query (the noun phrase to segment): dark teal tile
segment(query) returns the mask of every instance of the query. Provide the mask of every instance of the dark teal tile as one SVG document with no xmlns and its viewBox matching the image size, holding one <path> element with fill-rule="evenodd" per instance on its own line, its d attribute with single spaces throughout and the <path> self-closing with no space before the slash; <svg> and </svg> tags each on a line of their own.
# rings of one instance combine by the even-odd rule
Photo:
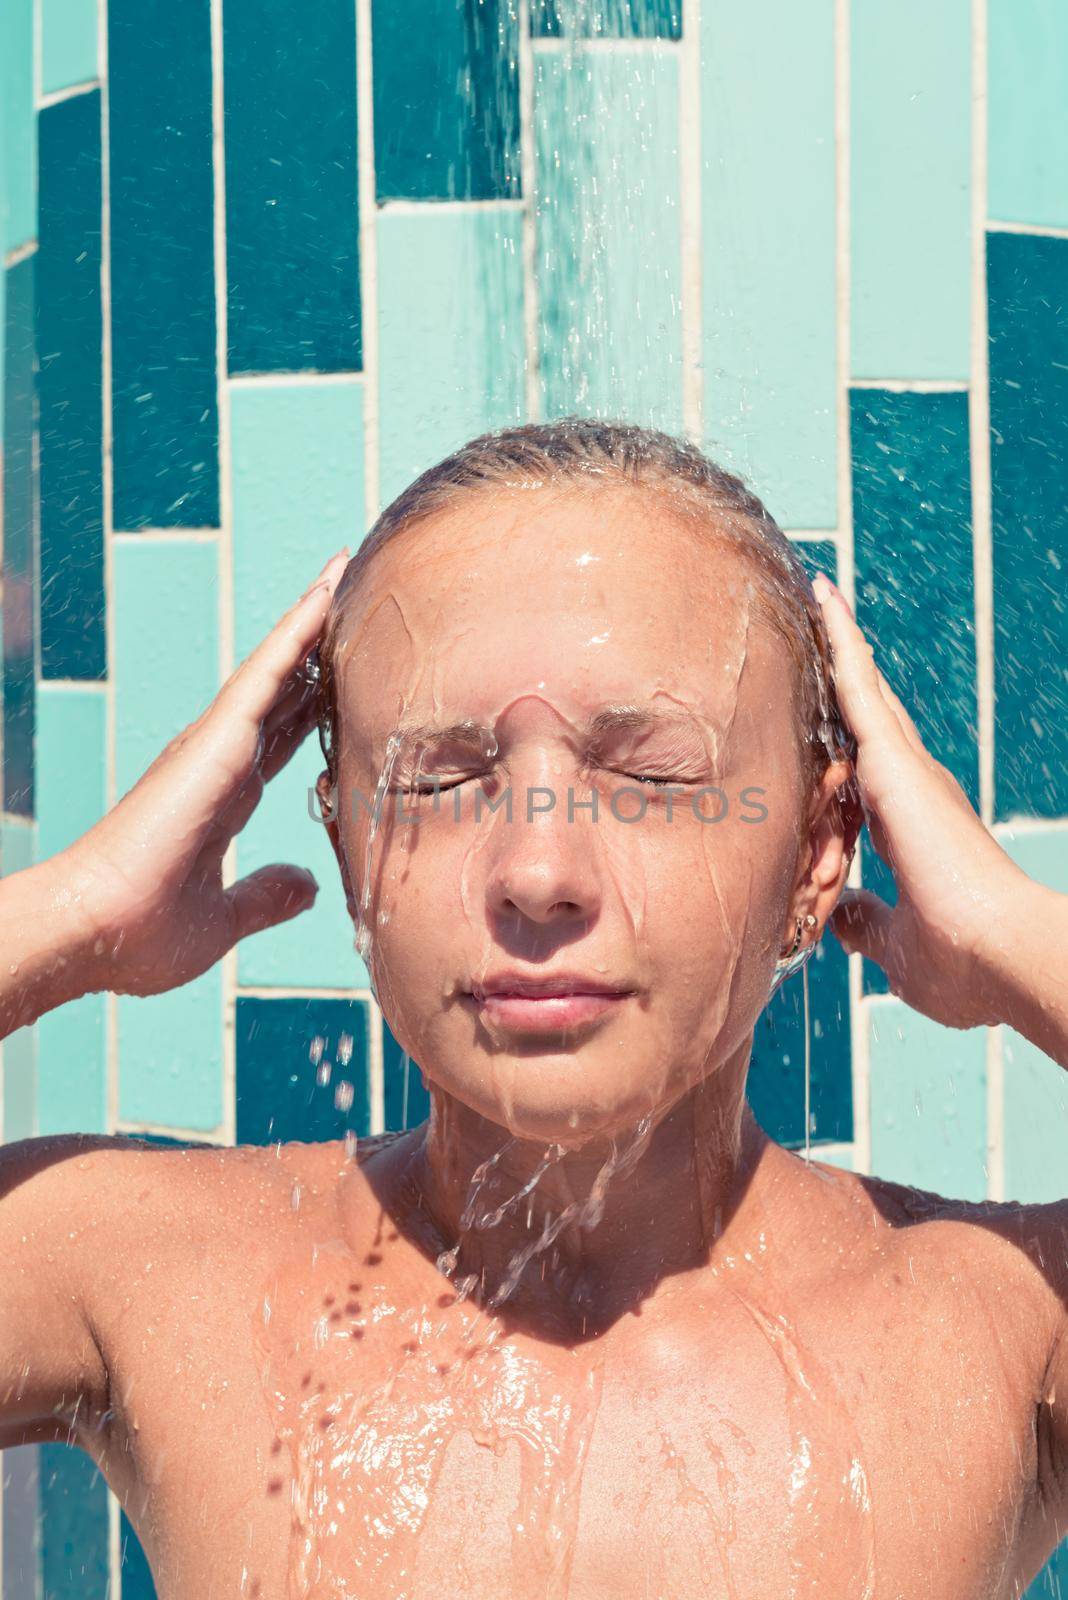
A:
<svg viewBox="0 0 1068 1600">
<path fill-rule="evenodd" d="M 106 1481 L 90 1457 L 77 1448 L 53 1442 L 40 1446 L 41 1600 L 109 1600 L 108 1492 Z"/>
<path fill-rule="evenodd" d="M 880 670 L 908 709 L 928 750 L 956 776 L 974 806 L 978 807 L 978 747 L 973 562 L 967 393 L 958 391 L 926 393 L 857 389 L 851 395 L 856 617 L 875 650 Z M 862 882 L 890 904 L 897 902 L 890 868 L 877 856 L 866 828 L 860 837 Z M 886 993 L 889 985 L 880 969 L 864 960 L 864 992 Z"/>
<path fill-rule="evenodd" d="M 120 1579 L 119 1590 L 120 1600 L 156 1600 L 156 1591 L 148 1561 L 131 1523 L 124 1511 L 120 1511 Z"/>
<path fill-rule="evenodd" d="M 219 520 L 217 404 L 216 400 L 210 0 L 110 0 L 108 19 L 114 524 L 119 531 L 152 527 L 216 527 Z"/>
<path fill-rule="evenodd" d="M 360 1136 L 369 1133 L 369 1023 L 367 1002 L 312 998 L 265 999 L 239 996 L 236 1005 L 236 1143 L 259 1144 L 297 1140 L 303 1142 L 341 1139 L 349 1129 Z M 348 1111 L 335 1107 L 335 1090 L 343 1080 L 352 1085 L 355 1097 Z M 318 1083 L 319 1065 L 332 1064 L 327 1084 Z M 322 1041 L 320 1062 L 318 1047 L 312 1048 L 316 1040 Z M 339 1058 L 351 1050 L 347 1065 Z"/>
<path fill-rule="evenodd" d="M 517 198 L 520 193 L 518 47 L 518 18 L 515 0 L 373 0 L 374 126 L 378 198 L 463 199 Z"/>
<path fill-rule="evenodd" d="M 794 552 L 800 560 L 811 581 L 818 572 L 822 572 L 837 582 L 838 576 L 838 562 L 837 549 L 833 541 L 825 539 L 815 540 L 798 540 L 791 541 Z"/>
<path fill-rule="evenodd" d="M 40 450 L 40 598 L 41 672 L 43 678 L 100 679 L 106 675 L 102 429 L 101 201 L 101 97 L 98 89 L 47 106 L 39 115 L 39 237 L 36 308 Z"/>
<path fill-rule="evenodd" d="M 351 0 L 324 0 L 305 11 L 284 0 L 227 0 L 223 11 L 229 368 L 231 372 L 315 370 L 331 372 L 361 368 L 355 13 Z"/>
<path fill-rule="evenodd" d="M 682 0 L 592 0 L 531 0 L 531 32 L 536 37 L 591 37 L 628 38 L 656 37 L 677 40 L 682 37 Z"/>
<path fill-rule="evenodd" d="M 1017 814 L 1051 817 L 1068 813 L 1068 533 L 1068 504 L 1064 491 L 1068 449 L 1068 239 L 993 231 L 988 236 L 989 329 L 995 677 L 995 813 L 998 820 Z"/>
<path fill-rule="evenodd" d="M 419 1065 L 408 1058 L 383 1018 L 381 1022 L 383 1038 L 384 1104 L 385 1129 L 390 1131 L 416 1127 L 429 1116 L 430 1100 Z M 407 1089 L 404 1083 L 407 1075 Z"/>
<path fill-rule="evenodd" d="M 1068 1540 L 1064 1540 L 1058 1547 L 1049 1561 L 1024 1593 L 1023 1600 L 1068 1600 Z"/>
<path fill-rule="evenodd" d="M 34 329 L 35 259 L 31 254 L 6 271 L 3 409 L 3 579 L 2 610 L 3 692 L 3 810 L 26 818 L 33 815 L 34 792 L 35 653 L 36 613 L 34 586 Z"/>
<path fill-rule="evenodd" d="M 849 1141 L 853 1136 L 852 1081 L 847 955 L 832 934 L 825 932 L 808 964 L 810 1023 L 810 1138 L 812 1142 Z M 746 1095 L 754 1114 L 764 1131 L 788 1148 L 805 1145 L 805 1105 L 804 1074 L 805 1044 L 803 974 L 794 974 L 779 990 L 756 1022 Z"/>
</svg>

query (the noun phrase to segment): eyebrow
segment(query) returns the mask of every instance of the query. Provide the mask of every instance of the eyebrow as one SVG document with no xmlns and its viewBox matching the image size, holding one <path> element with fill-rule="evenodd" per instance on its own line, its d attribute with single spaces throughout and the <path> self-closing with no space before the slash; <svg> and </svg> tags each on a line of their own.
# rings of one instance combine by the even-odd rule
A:
<svg viewBox="0 0 1068 1600">
<path fill-rule="evenodd" d="M 629 703 L 606 705 L 589 718 L 581 730 L 589 737 L 595 738 L 617 731 L 628 731 L 661 725 L 693 724 L 696 720 L 691 714 L 677 710 L 666 711 L 654 706 Z M 478 739 L 484 734 L 494 738 L 493 729 L 471 718 L 445 726 L 430 724 L 403 724 L 394 729 L 390 736 L 405 744 L 412 740 L 437 739 Z"/>
</svg>

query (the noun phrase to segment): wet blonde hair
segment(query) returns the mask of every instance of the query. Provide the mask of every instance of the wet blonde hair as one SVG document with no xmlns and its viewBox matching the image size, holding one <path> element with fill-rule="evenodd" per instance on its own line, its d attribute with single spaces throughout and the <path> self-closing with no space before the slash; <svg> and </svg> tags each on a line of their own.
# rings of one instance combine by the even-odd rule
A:
<svg viewBox="0 0 1068 1600">
<path fill-rule="evenodd" d="M 841 717 L 834 686 L 829 645 L 820 607 L 804 568 L 790 541 L 745 482 L 717 465 L 691 443 L 659 431 L 619 421 L 569 416 L 549 422 L 509 426 L 482 434 L 422 473 L 383 511 L 349 563 L 337 587 L 319 645 L 319 733 L 331 782 L 337 779 L 337 704 L 334 657 L 346 604 L 378 550 L 410 528 L 480 490 L 502 492 L 542 483 L 590 488 L 609 483 L 670 496 L 666 509 L 721 545 L 729 546 L 748 562 L 757 582 L 756 602 L 760 615 L 782 638 L 797 669 L 792 682 L 805 777 L 814 787 L 832 760 L 855 758 L 856 746 Z"/>
</svg>

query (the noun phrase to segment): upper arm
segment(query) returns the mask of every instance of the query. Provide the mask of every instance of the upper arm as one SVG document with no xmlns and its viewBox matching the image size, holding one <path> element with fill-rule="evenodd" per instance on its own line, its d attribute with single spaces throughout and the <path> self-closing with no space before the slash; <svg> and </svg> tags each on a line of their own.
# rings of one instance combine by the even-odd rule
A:
<svg viewBox="0 0 1068 1600">
<path fill-rule="evenodd" d="M 93 1262 L 101 1258 L 101 1227 L 115 1211 L 115 1185 L 108 1181 L 113 1140 L 81 1135 L 63 1135 L 26 1140 L 0 1147 L 0 1448 L 48 1439 L 67 1439 L 73 1425 L 107 1409 L 108 1386 L 107 1366 L 93 1330 L 90 1308 Z"/>
</svg>

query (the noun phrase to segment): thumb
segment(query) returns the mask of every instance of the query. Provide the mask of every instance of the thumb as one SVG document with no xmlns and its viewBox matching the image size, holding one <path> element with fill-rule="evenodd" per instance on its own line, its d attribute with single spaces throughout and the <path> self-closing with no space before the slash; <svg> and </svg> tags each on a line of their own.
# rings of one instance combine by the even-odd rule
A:
<svg viewBox="0 0 1068 1600">
<path fill-rule="evenodd" d="M 233 944 L 252 934 L 291 919 L 312 906 L 318 891 L 317 881 L 308 870 L 289 864 L 273 863 L 253 872 L 230 887 L 224 896 L 229 906 Z"/>
<path fill-rule="evenodd" d="M 886 971 L 892 941 L 891 930 L 893 908 L 868 889 L 846 889 L 842 894 L 830 920 L 832 930 L 848 953 L 860 952 L 864 956 L 875 961 Z"/>
</svg>

